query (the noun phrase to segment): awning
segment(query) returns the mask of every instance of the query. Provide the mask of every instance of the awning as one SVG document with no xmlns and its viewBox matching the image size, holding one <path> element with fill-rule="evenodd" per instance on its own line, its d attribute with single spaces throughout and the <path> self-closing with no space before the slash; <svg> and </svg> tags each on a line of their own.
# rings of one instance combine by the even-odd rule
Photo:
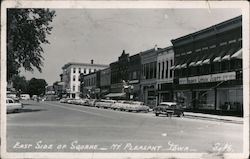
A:
<svg viewBox="0 0 250 159">
<path fill-rule="evenodd" d="M 196 66 L 201 65 L 202 64 L 202 60 L 200 60 L 196 62 L 195 65 Z"/>
<path fill-rule="evenodd" d="M 173 67 L 170 67 L 170 69 L 175 69 L 175 66 L 171 66 Z"/>
<path fill-rule="evenodd" d="M 180 69 L 181 67 L 180 63 L 179 65 L 175 66 L 175 69 Z"/>
<path fill-rule="evenodd" d="M 195 62 L 191 62 L 188 66 L 194 66 Z"/>
<path fill-rule="evenodd" d="M 206 59 L 201 63 L 204 64 L 209 64 L 210 63 L 210 59 Z"/>
<path fill-rule="evenodd" d="M 242 59 L 242 49 L 239 50 L 231 56 L 231 58 Z"/>
<path fill-rule="evenodd" d="M 221 56 L 217 57 L 212 61 L 215 62 L 220 62 L 221 61 L 221 57 L 219 57 Z"/>
<path fill-rule="evenodd" d="M 230 60 L 230 55 L 226 55 L 223 57 L 222 58 L 221 60 Z"/>
<path fill-rule="evenodd" d="M 187 68 L 187 64 L 185 63 L 180 66 L 182 68 Z"/>
<path fill-rule="evenodd" d="M 106 97 L 125 97 L 126 95 L 126 93 L 110 93 L 105 96 Z"/>
</svg>

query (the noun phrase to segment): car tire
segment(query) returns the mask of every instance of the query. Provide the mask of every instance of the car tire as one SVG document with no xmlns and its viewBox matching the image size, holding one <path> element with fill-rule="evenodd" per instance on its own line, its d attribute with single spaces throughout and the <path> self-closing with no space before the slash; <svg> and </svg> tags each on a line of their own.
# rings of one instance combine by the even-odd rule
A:
<svg viewBox="0 0 250 159">
<path fill-rule="evenodd" d="M 159 114 L 157 113 L 155 113 L 155 116 L 159 116 Z"/>
<path fill-rule="evenodd" d="M 178 114 L 178 117 L 183 117 L 184 115 L 183 111 L 182 113 Z"/>
</svg>

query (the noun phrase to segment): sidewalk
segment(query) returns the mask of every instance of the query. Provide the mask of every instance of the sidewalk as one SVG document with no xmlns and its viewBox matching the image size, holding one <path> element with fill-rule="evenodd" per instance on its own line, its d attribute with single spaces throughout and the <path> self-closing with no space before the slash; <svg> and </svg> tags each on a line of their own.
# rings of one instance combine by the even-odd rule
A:
<svg viewBox="0 0 250 159">
<path fill-rule="evenodd" d="M 228 122 L 232 123 L 243 124 L 243 118 L 241 117 L 225 116 L 217 115 L 207 114 L 199 113 L 185 112 L 184 114 L 185 116 L 183 117 L 190 118 L 197 118 L 207 120 L 216 120 Z"/>
</svg>

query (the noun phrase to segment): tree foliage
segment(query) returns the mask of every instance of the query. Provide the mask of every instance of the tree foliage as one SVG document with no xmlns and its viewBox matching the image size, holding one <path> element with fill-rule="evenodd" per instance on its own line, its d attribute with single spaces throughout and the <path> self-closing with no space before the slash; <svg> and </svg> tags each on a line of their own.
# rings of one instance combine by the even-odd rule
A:
<svg viewBox="0 0 250 159">
<path fill-rule="evenodd" d="M 49 42 L 46 38 L 48 34 L 51 34 L 52 28 L 50 25 L 56 12 L 48 9 L 8 9 L 7 12 L 7 78 L 10 79 L 13 75 L 18 74 L 21 67 L 28 71 L 33 71 L 35 67 L 40 72 L 42 71 L 41 67 L 43 66 L 43 61 L 44 59 L 42 55 L 43 51 L 41 44 L 49 44 Z"/>
<path fill-rule="evenodd" d="M 18 93 L 27 93 L 28 82 L 24 76 L 14 75 L 16 76 L 13 76 L 12 80 L 13 84 L 13 88 L 16 88 L 14 89 L 20 92 Z"/>
<path fill-rule="evenodd" d="M 36 95 L 40 96 L 38 95 L 44 95 L 45 93 L 46 88 L 47 84 L 45 80 L 44 79 L 40 79 L 32 78 L 28 83 L 28 94 L 29 92 L 30 96 Z"/>
</svg>

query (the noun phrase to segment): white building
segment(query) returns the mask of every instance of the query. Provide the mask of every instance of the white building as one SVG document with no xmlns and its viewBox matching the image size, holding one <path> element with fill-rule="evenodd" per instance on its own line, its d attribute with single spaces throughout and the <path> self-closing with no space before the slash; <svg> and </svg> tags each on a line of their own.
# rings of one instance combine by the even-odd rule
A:
<svg viewBox="0 0 250 159">
<path fill-rule="evenodd" d="M 173 100 L 172 99 L 172 86 L 174 74 L 172 68 L 174 65 L 174 52 L 172 46 L 161 49 L 161 50 L 158 51 L 157 60 L 157 79 L 158 97 L 158 102 L 169 101 Z"/>
<path fill-rule="evenodd" d="M 94 65 L 93 60 L 91 60 L 91 63 L 75 63 L 73 62 L 65 64 L 62 68 L 63 70 L 63 74 L 62 79 L 64 83 L 64 88 L 66 91 L 69 98 L 74 98 L 79 99 L 80 91 L 80 74 L 82 73 L 86 75 L 87 74 L 101 70 L 106 68 L 110 66 L 106 65 L 100 64 L 95 64 Z"/>
</svg>

